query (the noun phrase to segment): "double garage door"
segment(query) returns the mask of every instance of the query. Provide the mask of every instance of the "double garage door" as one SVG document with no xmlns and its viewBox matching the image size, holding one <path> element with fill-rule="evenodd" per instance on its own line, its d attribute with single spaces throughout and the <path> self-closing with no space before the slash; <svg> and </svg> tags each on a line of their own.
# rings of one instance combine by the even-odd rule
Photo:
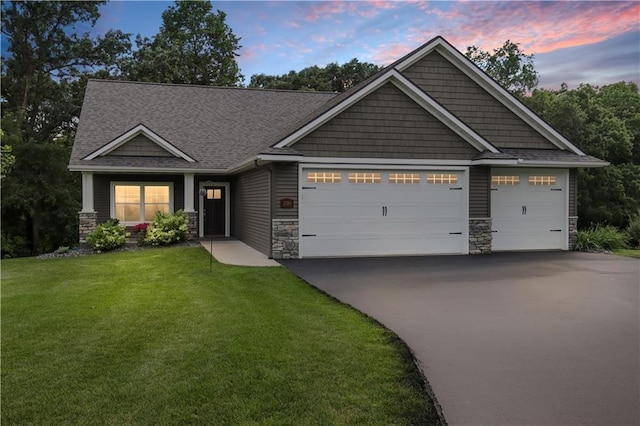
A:
<svg viewBox="0 0 640 426">
<path fill-rule="evenodd" d="M 568 171 L 559 169 L 493 169 L 491 180 L 492 251 L 508 250 L 534 250 L 567 249 Z"/>
<path fill-rule="evenodd" d="M 302 168 L 300 176 L 300 251 L 302 257 L 431 254 L 459 254 L 467 252 L 467 181 L 464 170 L 409 170 L 322 169 Z"/>
</svg>

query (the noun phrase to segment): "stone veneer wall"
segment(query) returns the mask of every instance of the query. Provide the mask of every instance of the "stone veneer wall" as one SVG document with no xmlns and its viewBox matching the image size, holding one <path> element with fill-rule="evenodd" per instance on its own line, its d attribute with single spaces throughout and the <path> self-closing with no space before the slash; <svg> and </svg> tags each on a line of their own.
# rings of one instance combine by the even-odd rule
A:
<svg viewBox="0 0 640 426">
<path fill-rule="evenodd" d="M 569 216 L 568 221 L 568 246 L 569 250 L 574 250 L 575 244 L 577 239 L 578 229 L 578 216 Z"/>
<path fill-rule="evenodd" d="M 198 225 L 199 219 L 198 212 L 187 212 L 188 226 L 188 239 L 197 239 L 199 236 L 199 223 Z"/>
<path fill-rule="evenodd" d="M 79 243 L 85 243 L 87 242 L 86 238 L 88 234 L 94 231 L 97 225 L 97 212 L 79 212 Z"/>
<path fill-rule="evenodd" d="M 298 219 L 272 219 L 272 259 L 295 259 L 299 257 L 299 223 Z"/>
<path fill-rule="evenodd" d="M 490 254 L 492 250 L 492 232 L 491 228 L 492 222 L 492 218 L 469 218 L 469 254 Z"/>
</svg>

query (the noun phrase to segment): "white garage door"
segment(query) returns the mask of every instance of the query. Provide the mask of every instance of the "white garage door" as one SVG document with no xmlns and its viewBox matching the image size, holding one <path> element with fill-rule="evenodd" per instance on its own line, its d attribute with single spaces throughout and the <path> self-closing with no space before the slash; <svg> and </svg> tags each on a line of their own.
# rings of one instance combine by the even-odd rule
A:
<svg viewBox="0 0 640 426">
<path fill-rule="evenodd" d="M 491 193 L 492 239 L 492 251 L 507 250 L 567 249 L 567 241 L 568 171 L 551 169 L 492 169 Z"/>
<path fill-rule="evenodd" d="M 460 253 L 467 253 L 467 191 L 464 171 L 430 171 L 330 169 L 302 169 L 300 177 L 300 257 Z"/>
</svg>

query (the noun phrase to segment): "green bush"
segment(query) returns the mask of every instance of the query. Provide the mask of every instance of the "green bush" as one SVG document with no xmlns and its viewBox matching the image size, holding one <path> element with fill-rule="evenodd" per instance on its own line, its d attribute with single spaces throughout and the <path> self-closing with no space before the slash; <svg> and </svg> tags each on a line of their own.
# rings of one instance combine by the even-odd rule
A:
<svg viewBox="0 0 640 426">
<path fill-rule="evenodd" d="M 144 244 L 157 245 L 165 245 L 187 240 L 188 230 L 188 222 L 187 215 L 181 210 L 174 213 L 167 213 L 157 212 L 153 222 L 148 226 L 144 240 Z"/>
<path fill-rule="evenodd" d="M 636 248 L 640 248 L 640 212 L 631 219 L 625 231 L 626 231 L 629 241 L 632 246 Z"/>
<path fill-rule="evenodd" d="M 94 249 L 99 252 L 113 250 L 124 245 L 126 241 L 126 229 L 124 225 L 119 225 L 119 221 L 116 219 L 109 219 L 96 227 L 96 229 L 87 236 L 87 241 L 91 246 Z"/>
<path fill-rule="evenodd" d="M 584 230 L 578 231 L 575 249 L 580 251 L 601 250 L 612 250 L 624 248 L 626 247 L 626 235 L 613 226 L 607 226 L 597 225 Z"/>
</svg>

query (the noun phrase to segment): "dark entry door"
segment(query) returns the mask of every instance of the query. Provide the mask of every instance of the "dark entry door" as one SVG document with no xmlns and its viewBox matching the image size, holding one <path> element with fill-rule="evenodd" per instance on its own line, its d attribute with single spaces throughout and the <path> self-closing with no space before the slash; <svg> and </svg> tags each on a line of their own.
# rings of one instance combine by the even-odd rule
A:
<svg viewBox="0 0 640 426">
<path fill-rule="evenodd" d="M 207 187 L 206 190 L 204 206 L 204 234 L 208 236 L 224 236 L 226 219 L 225 214 L 225 198 L 226 196 L 224 187 Z"/>
</svg>

